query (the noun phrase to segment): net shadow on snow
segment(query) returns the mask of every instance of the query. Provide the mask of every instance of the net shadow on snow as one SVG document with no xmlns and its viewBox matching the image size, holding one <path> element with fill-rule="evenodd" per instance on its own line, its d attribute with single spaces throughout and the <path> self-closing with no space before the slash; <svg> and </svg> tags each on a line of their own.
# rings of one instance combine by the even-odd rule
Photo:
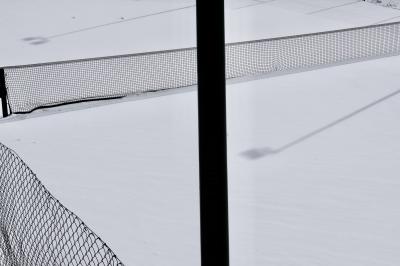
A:
<svg viewBox="0 0 400 266">
<path fill-rule="evenodd" d="M 17 154 L 7 147 L 0 143 L 0 266 L 27 266 L 36 265 L 51 266 L 55 265 L 76 266 L 105 266 L 124 265 L 113 252 L 94 232 L 85 225 L 83 221 L 54 198 Z"/>
<path fill-rule="evenodd" d="M 347 121 L 364 112 L 375 107 L 396 96 L 400 94 L 400 89 L 399 89 L 364 106 L 356 110 L 323 126 L 304 135 L 291 141 L 284 145 L 278 148 L 265 147 L 246 150 L 239 154 L 247 159 L 251 160 L 255 160 L 260 159 L 264 157 L 272 156 L 283 152 L 289 149 L 301 144 L 322 133 L 342 123 Z"/>
</svg>

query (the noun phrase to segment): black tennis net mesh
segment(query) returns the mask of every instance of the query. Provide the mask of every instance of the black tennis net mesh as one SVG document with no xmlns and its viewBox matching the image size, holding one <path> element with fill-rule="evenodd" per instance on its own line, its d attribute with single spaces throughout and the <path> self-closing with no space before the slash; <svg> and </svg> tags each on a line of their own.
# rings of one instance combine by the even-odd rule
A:
<svg viewBox="0 0 400 266">
<path fill-rule="evenodd" d="M 123 265 L 107 245 L 76 216 L 51 195 L 25 163 L 10 149 L 0 143 L 0 266 L 7 266 L 50 266 L 63 265 L 68 266 L 105 265 Z"/>
<path fill-rule="evenodd" d="M 22 113 L 29 112 L 37 108 L 87 100 L 110 98 L 193 85 L 197 84 L 197 64 L 195 47 L 186 49 L 92 59 L 24 66 L 9 67 L 5 68 L 7 90 L 10 108 L 13 113 Z M 227 78 L 233 78 L 264 73 L 268 73 L 321 66 L 331 64 L 344 63 L 354 60 L 364 60 L 370 58 L 400 54 L 400 22 L 377 25 L 279 38 L 227 44 L 226 55 Z"/>
</svg>

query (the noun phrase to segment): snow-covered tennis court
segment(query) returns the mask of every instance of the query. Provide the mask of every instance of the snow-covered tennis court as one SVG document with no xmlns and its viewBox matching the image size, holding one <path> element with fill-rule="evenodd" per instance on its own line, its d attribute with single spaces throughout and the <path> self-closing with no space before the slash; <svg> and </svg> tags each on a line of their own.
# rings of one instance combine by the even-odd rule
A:
<svg viewBox="0 0 400 266">
<path fill-rule="evenodd" d="M 400 155 L 400 128 L 398 124 L 400 109 L 400 56 L 278 76 L 262 76 L 230 82 L 227 90 L 230 214 L 231 265 L 396 265 L 400 264 L 398 227 L 400 215 L 397 205 L 400 187 L 398 159 Z M 128 265 L 200 265 L 197 140 L 197 102 L 195 86 L 167 92 L 99 103 L 89 103 L 39 111 L 6 119 L 0 122 L 0 142 L 12 148 L 22 157 L 54 195 L 88 224 L 115 252 Z M 346 4 L 352 1 L 278 1 L 246 7 L 255 2 L 234 1 L 228 5 L 227 17 L 228 39 L 234 41 L 363 25 L 400 15 L 398 11 L 362 3 Z M 194 24 L 173 28 L 195 14 L 194 10 L 187 9 L 177 19 L 174 12 L 162 18 L 171 24 L 161 23 L 158 15 L 153 29 L 170 26 L 173 33 L 164 43 L 156 42 L 146 35 L 133 48 L 129 48 L 127 34 L 135 24 L 124 23 L 120 32 L 114 32 L 119 45 L 96 41 L 99 34 L 88 31 L 39 45 L 20 43 L 20 36 L 5 42 L 11 53 L 1 54 L 2 64 L 7 65 L 60 59 L 64 57 L 80 58 L 153 49 L 164 44 L 166 48 L 194 45 Z M 161 10 L 162 1 L 153 1 L 153 8 Z M 192 3 L 176 1 L 174 8 Z M 151 1 L 127 2 L 145 6 Z M 77 40 L 85 42 L 88 48 L 78 46 Z M 104 31 L 112 35 L 115 29 L 111 27 Z M 62 49 L 76 45 L 61 54 Z M 95 41 L 98 48 L 90 49 Z M 267 12 L 276 17 L 263 16 Z M 333 2 L 340 7 L 331 8 Z"/>
</svg>

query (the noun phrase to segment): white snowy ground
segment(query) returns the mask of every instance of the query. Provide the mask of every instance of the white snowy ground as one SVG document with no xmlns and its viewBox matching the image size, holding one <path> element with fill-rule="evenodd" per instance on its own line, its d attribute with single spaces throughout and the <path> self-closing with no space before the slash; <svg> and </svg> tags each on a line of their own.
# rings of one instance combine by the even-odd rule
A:
<svg viewBox="0 0 400 266">
<path fill-rule="evenodd" d="M 400 56 L 276 77 L 265 76 L 231 83 L 228 87 L 228 129 L 231 257 L 232 265 L 333 265 L 366 266 L 399 265 L 400 213 L 398 206 L 400 186 L 399 176 L 400 136 L 399 118 L 400 106 Z M 133 97 L 110 104 L 86 104 L 39 111 L 29 115 L 13 117 L 0 123 L 0 141 L 12 148 L 21 156 L 56 197 L 79 216 L 97 233 L 101 236 L 127 265 L 200 265 L 199 233 L 196 88 L 187 88 L 154 97 Z M 13 37 L 0 43 L 10 51 L 0 57 L 3 65 L 82 57 L 149 50 L 194 44 L 193 20 L 194 10 L 186 10 L 187 14 L 156 15 L 153 22 L 140 20 L 129 25 L 122 23 L 95 32 L 89 31 L 73 34 L 38 45 L 25 44 L 20 40 L 34 29 L 33 25 L 24 24 L 28 31 L 14 29 Z M 369 24 L 395 16 L 398 11 L 363 3 L 343 5 L 352 1 L 277 1 L 264 4 L 247 1 L 231 1 L 227 14 L 228 40 L 252 39 Z M 121 14 L 135 4 L 144 6 L 151 1 L 122 1 L 126 6 L 114 11 L 110 6 L 104 14 Z M 44 22 L 40 26 L 41 35 L 52 34 L 59 27 Z M 153 34 L 138 33 L 142 38 L 133 37 L 126 33 L 144 28 Z M 152 10 L 162 10 L 163 1 L 152 1 Z M 118 42 L 100 41 L 103 34 L 117 38 Z M 135 40 L 131 46 L 121 40 Z M 87 0 L 87 6 L 93 8 L 93 2 Z M 59 13 L 53 18 L 62 21 Z M 30 5 L 27 0 L 19 5 Z M 180 6 L 181 2 L 167 7 Z M 158 31 L 164 35 L 153 35 Z"/>
<path fill-rule="evenodd" d="M 368 2 L 380 5 L 386 7 L 391 8 L 400 9 L 400 1 L 398 0 L 367 0 L 367 2 Z"/>
<path fill-rule="evenodd" d="M 13 0 L 1 0 L 3 9 L 0 18 L 0 32 L 2 37 L 0 44 L 0 66 L 16 65 L 84 58 L 170 49 L 195 46 L 195 0 L 144 0 L 140 1 L 128 0 Z M 400 11 L 360 1 L 347 0 L 228 0 L 227 5 L 226 20 L 227 42 L 231 42 L 274 37 L 344 28 L 400 20 Z"/>
</svg>

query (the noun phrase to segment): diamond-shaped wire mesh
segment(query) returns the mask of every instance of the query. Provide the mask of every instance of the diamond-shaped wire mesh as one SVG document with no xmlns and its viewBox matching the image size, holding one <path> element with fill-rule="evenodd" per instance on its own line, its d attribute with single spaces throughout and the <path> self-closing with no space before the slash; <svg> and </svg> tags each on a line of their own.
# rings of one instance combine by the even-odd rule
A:
<svg viewBox="0 0 400 266">
<path fill-rule="evenodd" d="M 0 143 L 0 266 L 57 266 L 62 265 L 71 266 L 106 266 L 123 265 L 110 248 L 73 213 L 66 208 L 56 199 L 48 191 L 24 162 L 11 150 Z"/>
<path fill-rule="evenodd" d="M 91 59 L 5 68 L 7 89 L 11 111 L 15 113 L 26 113 L 41 107 L 45 107 L 80 101 L 111 98 L 194 85 L 197 83 L 197 61 L 195 48 Z M 396 55 L 400 53 L 400 22 L 349 29 L 245 42 L 228 44 L 226 51 L 226 78 L 232 78 L 265 73 L 269 73 L 321 66 L 390 55 Z"/>
</svg>

